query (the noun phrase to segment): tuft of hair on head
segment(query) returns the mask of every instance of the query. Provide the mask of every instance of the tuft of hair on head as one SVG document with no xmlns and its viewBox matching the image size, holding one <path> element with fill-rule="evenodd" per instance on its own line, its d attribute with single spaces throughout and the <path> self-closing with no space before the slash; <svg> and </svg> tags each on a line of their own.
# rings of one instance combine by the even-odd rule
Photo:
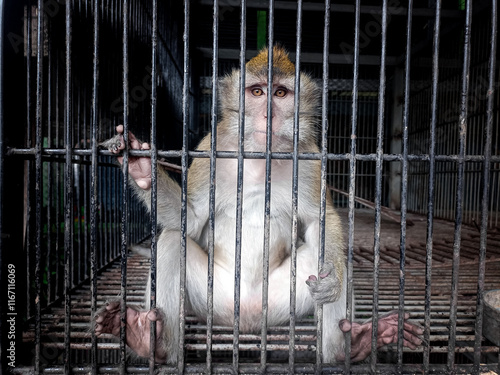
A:
<svg viewBox="0 0 500 375">
<path fill-rule="evenodd" d="M 290 61 L 288 53 L 283 47 L 277 45 L 273 47 L 273 73 L 278 75 L 289 76 L 293 76 L 295 71 L 295 65 Z M 268 65 L 268 48 L 265 48 L 260 51 L 258 55 L 252 58 L 246 65 L 247 72 L 256 75 L 267 75 Z"/>
</svg>

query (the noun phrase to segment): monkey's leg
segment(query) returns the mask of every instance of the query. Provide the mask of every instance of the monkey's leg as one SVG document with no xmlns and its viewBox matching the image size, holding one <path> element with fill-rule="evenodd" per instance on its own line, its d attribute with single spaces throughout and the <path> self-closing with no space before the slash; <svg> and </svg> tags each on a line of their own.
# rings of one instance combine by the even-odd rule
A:
<svg viewBox="0 0 500 375">
<path fill-rule="evenodd" d="M 126 344 L 138 355 L 142 357 L 148 357 L 150 350 L 150 322 L 156 322 L 157 338 L 155 357 L 155 362 L 165 362 L 167 355 L 164 349 L 162 339 L 163 321 L 162 312 L 156 309 L 150 310 L 142 310 L 135 306 L 127 305 L 126 328 Z M 104 333 L 109 333 L 119 337 L 121 324 L 120 309 L 120 301 L 112 301 L 98 311 L 95 316 L 94 327 L 96 335 L 99 336 Z"/>
</svg>

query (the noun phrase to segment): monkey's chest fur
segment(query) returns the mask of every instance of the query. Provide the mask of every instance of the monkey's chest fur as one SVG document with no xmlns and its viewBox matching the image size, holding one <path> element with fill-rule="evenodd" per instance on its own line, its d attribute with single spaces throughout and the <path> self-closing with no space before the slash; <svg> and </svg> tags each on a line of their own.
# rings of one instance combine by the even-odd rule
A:
<svg viewBox="0 0 500 375">
<path fill-rule="evenodd" d="M 224 285 L 225 295 L 217 298 L 224 306 L 214 310 L 224 312 L 215 318 L 221 324 L 231 324 L 233 319 L 235 264 L 235 246 L 241 246 L 241 269 L 237 275 L 240 281 L 240 323 L 242 331 L 255 331 L 260 329 L 261 320 L 264 241 L 266 236 L 265 219 L 265 168 L 262 160 L 245 165 L 247 171 L 244 175 L 241 213 L 241 239 L 237 239 L 237 173 L 227 173 L 228 170 L 237 171 L 224 165 L 223 169 L 226 173 L 217 176 L 217 190 L 222 193 L 216 194 L 215 245 L 214 263 L 222 267 L 222 271 L 215 275 L 214 286 L 217 291 L 217 285 Z M 269 251 L 269 276 L 273 278 L 290 254 L 292 243 L 292 207 L 291 184 L 291 170 L 284 175 L 282 169 L 279 174 L 272 175 L 272 185 L 270 202 Z M 282 280 L 283 283 L 288 285 L 289 280 Z M 270 307 L 274 296 L 270 296 Z M 271 322 L 277 324 L 283 322 Z"/>
</svg>

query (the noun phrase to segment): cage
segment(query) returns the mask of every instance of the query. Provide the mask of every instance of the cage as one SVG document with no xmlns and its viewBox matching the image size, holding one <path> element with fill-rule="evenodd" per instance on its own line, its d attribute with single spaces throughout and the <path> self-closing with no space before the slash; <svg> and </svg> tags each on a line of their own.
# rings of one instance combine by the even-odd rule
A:
<svg viewBox="0 0 500 375">
<path fill-rule="evenodd" d="M 497 51 L 497 1 L 349 1 L 171 0 L 0 0 L 0 75 L 0 195 L 2 318 L 0 326 L 2 371 L 17 373 L 370 373 L 500 373 L 498 299 L 484 297 L 500 290 L 500 141 Z M 346 361 L 324 362 L 321 343 L 324 328 L 321 304 L 310 315 L 296 316 L 295 287 L 291 287 L 290 319 L 284 325 L 268 325 L 266 319 L 273 291 L 263 298 L 262 330 L 249 334 L 236 325 L 216 325 L 213 318 L 213 243 L 206 246 L 209 262 L 207 316 L 197 317 L 189 312 L 186 294 L 188 223 L 188 167 L 198 159 L 209 160 L 211 176 L 215 176 L 218 159 L 235 160 L 241 173 L 247 160 L 288 160 L 299 169 L 305 159 L 321 162 L 321 205 L 330 197 L 344 224 L 347 291 L 346 319 L 379 323 L 380 316 L 396 309 L 398 316 L 397 343 L 377 348 L 376 335 L 371 338 L 371 357 L 360 363 L 350 360 L 351 334 L 346 334 Z M 272 152 L 271 144 L 264 152 L 245 152 L 243 132 L 238 133 L 238 150 L 195 150 L 202 137 L 215 133 L 220 117 L 218 82 L 234 69 L 239 69 L 263 47 L 278 44 L 288 50 L 297 72 L 307 72 L 321 89 L 321 109 L 317 112 L 318 152 Z M 180 294 L 178 319 L 179 353 L 175 362 L 167 364 L 132 355 L 126 344 L 126 329 L 96 336 L 92 323 L 96 312 L 110 301 L 120 300 L 120 319 L 126 319 L 125 305 L 155 304 L 158 275 L 167 271 L 157 266 L 158 245 L 162 234 L 156 203 L 163 197 L 157 188 L 158 170 L 167 170 L 180 187 Z M 152 159 L 151 212 L 137 199 L 129 182 L 127 166 L 143 156 Z M 125 149 L 122 168 L 114 153 L 98 145 L 113 136 L 117 125 L 123 124 L 126 137 L 132 134 L 150 143 L 150 150 Z M 414 350 L 403 345 L 403 312 L 423 328 L 422 343 Z M 235 261 L 241 268 L 241 200 L 236 208 Z M 210 217 L 206 231 L 215 231 L 215 177 L 209 185 Z M 234 318 L 238 323 L 240 291 L 234 286 Z M 296 224 L 290 224 L 292 247 L 301 241 Z M 266 203 L 274 184 L 267 170 Z M 316 216 L 318 225 L 324 228 L 325 210 Z M 297 197 L 301 188 L 295 183 L 290 196 Z M 302 202 L 291 198 L 292 213 Z M 262 221 L 271 220 L 270 212 L 262 210 Z M 255 238 L 269 251 L 265 238 Z M 263 253 L 263 279 L 268 271 Z M 317 252 L 325 251 L 324 235 Z M 282 219 L 297 221 L 297 213 Z M 239 130 L 245 125 L 240 113 Z M 237 272 L 234 285 L 241 285 Z"/>
</svg>

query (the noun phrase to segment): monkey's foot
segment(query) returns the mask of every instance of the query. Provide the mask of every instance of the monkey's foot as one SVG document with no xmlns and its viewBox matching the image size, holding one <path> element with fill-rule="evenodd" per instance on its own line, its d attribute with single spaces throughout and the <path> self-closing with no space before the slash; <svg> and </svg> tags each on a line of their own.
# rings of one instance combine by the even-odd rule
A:
<svg viewBox="0 0 500 375">
<path fill-rule="evenodd" d="M 368 357 L 371 353 L 372 321 L 361 324 L 352 322 L 352 326 L 348 319 L 344 319 L 339 322 L 339 326 L 342 332 L 346 333 L 351 331 L 351 361 L 360 361 Z M 398 342 L 398 312 L 391 312 L 380 317 L 378 323 L 377 349 L 385 345 Z M 410 314 L 405 312 L 404 319 L 404 340 L 403 345 L 412 349 L 415 349 L 422 344 L 422 340 L 419 336 L 423 334 L 423 329 L 414 323 L 408 321 Z M 341 352 L 336 359 L 345 361 L 345 353 Z"/>
<path fill-rule="evenodd" d="M 127 306 L 126 327 L 126 344 L 138 355 L 142 357 L 149 357 L 150 349 L 150 322 L 156 322 L 156 338 L 155 361 L 159 363 L 165 363 L 167 356 L 162 344 L 163 319 L 160 311 L 156 309 L 149 310 L 141 310 L 132 306 Z M 95 316 L 94 322 L 95 332 L 97 336 L 105 333 L 109 333 L 119 337 L 120 333 L 121 320 L 120 313 L 120 301 L 114 301 L 109 303 L 98 311 Z"/>
<path fill-rule="evenodd" d="M 341 281 L 338 276 L 332 263 L 325 263 L 320 271 L 318 277 L 311 275 L 306 282 L 314 299 L 318 303 L 324 303 L 335 302 L 340 297 L 342 290 L 342 286 Z"/>
</svg>

